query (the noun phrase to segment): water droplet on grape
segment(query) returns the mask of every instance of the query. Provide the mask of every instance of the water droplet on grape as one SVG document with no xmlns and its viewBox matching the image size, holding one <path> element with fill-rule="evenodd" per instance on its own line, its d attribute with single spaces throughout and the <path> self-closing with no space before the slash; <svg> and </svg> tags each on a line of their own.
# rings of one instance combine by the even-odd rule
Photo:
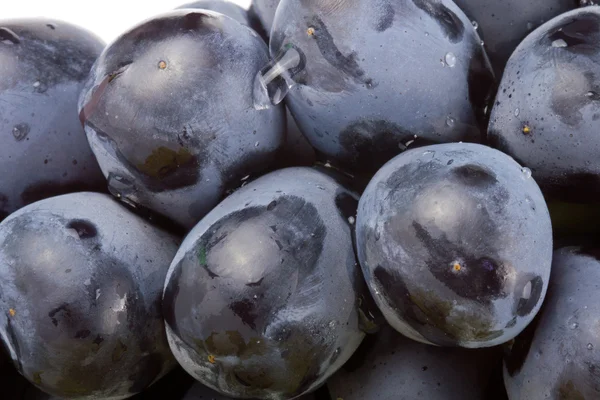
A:
<svg viewBox="0 0 600 400">
<path fill-rule="evenodd" d="M 445 64 L 452 68 L 455 67 L 457 61 L 456 57 L 452 52 L 448 52 L 444 57 Z"/>
<path fill-rule="evenodd" d="M 304 55 L 294 46 L 288 43 L 276 58 L 258 72 L 255 78 L 254 85 L 254 107 L 258 110 L 267 109 L 282 102 L 289 91 L 295 84 L 293 80 L 294 76 L 304 69 Z"/>
<path fill-rule="evenodd" d="M 18 141 L 21 141 L 26 138 L 30 131 L 30 127 L 29 125 L 25 123 L 21 123 L 14 126 L 12 130 L 13 137 Z"/>
<path fill-rule="evenodd" d="M 561 39 L 557 39 L 552 42 L 552 47 L 559 48 L 564 48 L 568 46 L 565 40 Z"/>
<path fill-rule="evenodd" d="M 133 207 L 137 207 L 137 203 L 135 200 L 135 185 L 129 180 L 119 175 L 110 172 L 107 179 L 108 189 L 111 194 L 125 203 Z"/>
</svg>

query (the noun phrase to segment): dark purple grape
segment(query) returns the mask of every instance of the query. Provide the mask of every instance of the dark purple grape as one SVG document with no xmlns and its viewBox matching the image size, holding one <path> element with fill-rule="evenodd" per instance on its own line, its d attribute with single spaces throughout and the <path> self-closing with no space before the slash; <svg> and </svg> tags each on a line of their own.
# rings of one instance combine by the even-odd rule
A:
<svg viewBox="0 0 600 400">
<path fill-rule="evenodd" d="M 513 157 L 521 164 L 531 169 L 534 177 L 548 199 L 577 202 L 597 202 L 600 198 L 600 138 L 598 134 L 600 115 L 600 84 L 596 78 L 600 73 L 600 7 L 585 7 L 559 16 L 538 28 L 521 43 L 508 62 L 491 114 L 488 135 L 490 144 Z"/>
<path fill-rule="evenodd" d="M 132 213 L 108 195 L 92 193 L 77 193 L 46 199 L 23 208 L 7 217 L 0 226 L 0 337 L 19 372 L 40 389 L 60 398 L 75 399 L 122 399 L 144 390 L 176 364 L 167 343 L 161 305 L 163 285 L 168 268 L 179 243 L 178 239 L 152 226 Z"/>
<path fill-rule="evenodd" d="M 473 22 L 485 43 L 485 47 L 495 71 L 500 78 L 509 58 L 522 40 L 532 31 L 547 21 L 578 6 L 578 0 L 453 0 Z"/>
<path fill-rule="evenodd" d="M 240 398 L 290 399 L 315 390 L 350 357 L 363 338 L 365 330 L 370 329 L 367 307 L 368 294 L 356 260 L 351 238 L 358 197 L 329 176 L 311 168 L 289 168 L 268 174 L 239 189 L 206 215 L 187 237 L 172 263 L 165 286 L 164 303 L 167 332 L 172 351 L 181 365 L 199 381 L 226 396 Z"/>
<path fill-rule="evenodd" d="M 361 346 L 353 356 L 327 383 L 331 399 L 356 400 L 376 399 L 381 400 L 409 399 L 438 400 L 447 400 L 486 399 L 485 392 L 493 367 L 501 362 L 501 352 L 499 348 L 477 350 L 454 348 L 439 348 L 412 341 L 404 337 L 390 327 L 385 325 L 378 334 L 366 338 Z"/>
<path fill-rule="evenodd" d="M 140 205 L 164 215 L 189 228 L 214 207 L 229 190 L 239 187 L 247 176 L 259 174 L 272 165 L 285 140 L 285 111 L 283 106 L 260 110 L 254 108 L 253 86 L 255 76 L 269 58 L 266 45 L 256 32 L 232 19 L 211 11 L 183 9 L 158 16 L 135 27 L 121 36 L 104 51 L 96 63 L 80 99 L 79 109 L 90 143 L 108 180 L 111 192 L 126 202 Z"/>
<path fill-rule="evenodd" d="M 291 86 L 285 100 L 301 130 L 323 157 L 338 165 L 359 172 L 374 172 L 387 161 L 406 149 L 433 143 L 464 141 L 482 142 L 485 132 L 487 107 L 495 85 L 492 70 L 478 35 L 470 21 L 452 1 L 411 0 L 303 1 L 283 0 L 279 5 L 271 36 L 270 49 L 277 67 L 263 71 L 263 83 L 273 104 L 279 102 Z M 279 73 L 280 77 L 273 80 L 274 73 Z"/>
<path fill-rule="evenodd" d="M 457 143 L 430 146 L 405 152 L 389 162 L 375 175 L 361 198 L 358 211 L 356 234 L 358 256 L 370 290 L 388 322 L 397 330 L 412 339 L 430 344 L 473 348 L 494 346 L 512 339 L 529 324 L 540 308 L 548 285 L 552 256 L 552 232 L 549 213 L 543 196 L 528 170 L 503 153 L 482 145 Z"/>
<path fill-rule="evenodd" d="M 535 321 L 513 341 L 506 345 L 504 376 L 508 395 L 511 400 L 563 399 L 580 400 L 598 398 L 600 391 L 600 355 L 597 350 L 600 346 L 600 334 L 598 318 L 600 310 L 600 250 L 597 246 L 562 248 L 554 253 L 551 279 L 544 305 Z"/>
<path fill-rule="evenodd" d="M 77 115 L 77 100 L 92 65 L 104 47 L 101 40 L 86 30 L 67 23 L 48 19 L 0 20 L 0 130 L 3 134 L 0 149 L 0 221 L 12 212 L 28 204 L 51 196 L 84 190 L 100 191 L 106 189 L 106 183 L 87 141 Z"/>
</svg>

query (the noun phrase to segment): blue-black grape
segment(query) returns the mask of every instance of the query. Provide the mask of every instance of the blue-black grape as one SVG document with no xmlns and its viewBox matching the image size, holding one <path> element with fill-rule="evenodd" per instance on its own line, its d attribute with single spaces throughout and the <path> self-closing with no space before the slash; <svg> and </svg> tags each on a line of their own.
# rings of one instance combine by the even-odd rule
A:
<svg viewBox="0 0 600 400">
<path fill-rule="evenodd" d="M 444 400 L 485 399 L 486 388 L 495 364 L 500 364 L 502 355 L 498 348 L 482 349 L 438 348 L 415 342 L 404 337 L 386 324 L 377 334 L 366 338 L 361 346 L 349 361 L 335 374 L 328 380 L 327 385 L 331 399 L 356 400 L 374 399 L 381 400 L 409 399 Z"/>
<path fill-rule="evenodd" d="M 361 197 L 358 211 L 356 236 L 358 256 L 370 290 L 388 322 L 399 331 L 414 340 L 442 346 L 487 347 L 503 343 L 513 338 L 529 324 L 540 308 L 548 285 L 552 255 L 552 229 L 548 210 L 541 192 L 528 170 L 503 153 L 478 144 L 455 143 L 430 146 L 408 151 L 391 160 L 376 174 Z"/>
<path fill-rule="evenodd" d="M 89 140 L 113 193 L 129 203 L 138 204 L 164 215 L 189 228 L 217 204 L 228 191 L 241 185 L 243 178 L 260 173 L 272 164 L 285 140 L 285 111 L 282 106 L 261 110 L 254 109 L 253 79 L 268 59 L 268 52 L 264 41 L 251 29 L 221 14 L 204 10 L 183 9 L 164 14 L 142 23 L 122 35 L 105 50 L 95 64 L 80 99 L 79 110 Z"/>
<path fill-rule="evenodd" d="M 509 57 L 523 39 L 536 28 L 554 17 L 577 7 L 578 0 L 455 0 L 455 2 L 473 22 L 485 43 L 485 48 L 496 73 L 501 76 Z"/>
<path fill-rule="evenodd" d="M 226 396 L 244 398 L 291 399 L 316 389 L 349 358 L 360 343 L 371 322 L 366 308 L 368 292 L 358 267 L 351 238 L 358 197 L 343 187 L 333 178 L 314 169 L 297 167 L 276 171 L 257 179 L 233 193 L 202 219 L 186 238 L 172 263 L 166 282 L 163 302 L 169 342 L 176 359 L 197 380 Z"/>
<path fill-rule="evenodd" d="M 597 350 L 600 346 L 600 332 L 598 328 L 598 317 L 600 310 L 600 249 L 595 245 L 587 247 L 568 247 L 557 250 L 554 254 L 551 279 L 546 299 L 540 312 L 532 324 L 513 341 L 507 344 L 504 362 L 504 375 L 506 389 L 511 400 L 564 399 L 598 399 L 600 384 L 600 356 Z"/>
<path fill-rule="evenodd" d="M 513 157 L 520 163 L 533 171 L 533 175 L 548 199 L 582 202 L 594 202 L 600 200 L 600 161 L 597 156 L 600 152 L 600 137 L 597 132 L 600 125 L 600 85 L 595 77 L 600 73 L 600 8 L 592 6 L 565 13 L 543 25 L 528 36 L 518 47 L 508 62 L 491 115 L 488 133 L 490 144 Z"/>
<path fill-rule="evenodd" d="M 405 149 L 432 143 L 463 141 L 483 141 L 486 124 L 486 111 L 495 83 L 491 67 L 480 40 L 470 21 L 452 1 L 410 0 L 307 1 L 283 0 L 279 5 L 271 36 L 270 47 L 271 55 L 279 60 L 283 52 L 298 52 L 299 61 L 291 66 L 287 72 L 294 85 L 287 95 L 286 102 L 301 130 L 324 158 L 358 172 L 374 172 L 387 161 Z"/>
<path fill-rule="evenodd" d="M 3 134 L 0 149 L 0 221 L 12 212 L 26 205 L 51 196 L 84 190 L 100 191 L 106 189 L 106 182 L 87 141 L 77 115 L 77 100 L 92 65 L 104 47 L 103 42 L 93 34 L 83 29 L 64 22 L 47 19 L 0 20 L 0 130 Z"/>
<path fill-rule="evenodd" d="M 144 390 L 175 365 L 166 337 L 161 305 L 163 284 L 171 261 L 179 244 L 179 239 L 151 226 L 144 220 L 131 213 L 109 195 L 93 193 L 77 193 L 55 197 L 31 204 L 10 215 L 0 226 L 0 337 L 19 372 L 40 389 L 60 398 L 79 399 L 122 399 Z"/>
</svg>

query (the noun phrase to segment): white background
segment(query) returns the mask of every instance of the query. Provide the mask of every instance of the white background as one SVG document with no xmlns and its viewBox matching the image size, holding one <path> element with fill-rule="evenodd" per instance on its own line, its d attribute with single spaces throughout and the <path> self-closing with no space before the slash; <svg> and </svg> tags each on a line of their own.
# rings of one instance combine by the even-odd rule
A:
<svg viewBox="0 0 600 400">
<path fill-rule="evenodd" d="M 0 19 L 27 17 L 46 17 L 66 21 L 83 27 L 93 32 L 108 43 L 137 23 L 153 16 L 193 1 L 179 0 L 75 0 L 0 0 Z M 230 0 L 245 8 L 249 6 L 251 0 Z"/>
</svg>

